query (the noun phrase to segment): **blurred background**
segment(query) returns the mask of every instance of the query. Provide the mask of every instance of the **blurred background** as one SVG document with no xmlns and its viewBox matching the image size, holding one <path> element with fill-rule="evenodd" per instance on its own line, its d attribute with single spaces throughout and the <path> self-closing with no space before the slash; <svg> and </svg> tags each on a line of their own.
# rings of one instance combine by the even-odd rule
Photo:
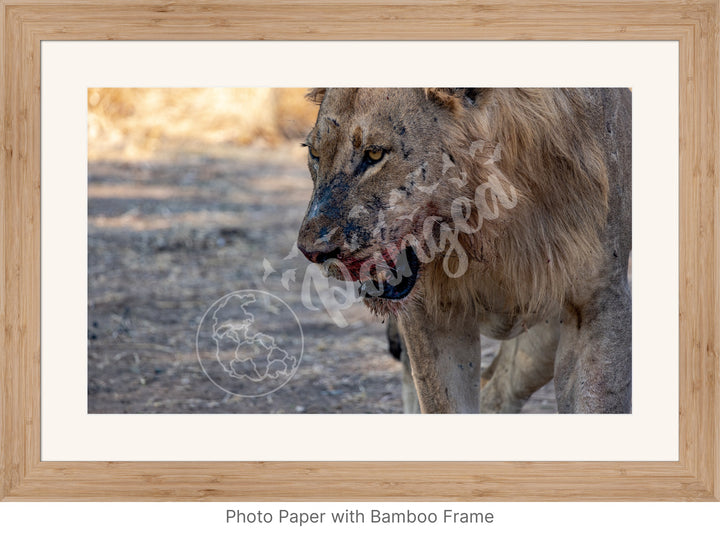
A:
<svg viewBox="0 0 720 538">
<path fill-rule="evenodd" d="M 305 101 L 306 88 L 212 88 L 208 89 L 98 88 L 88 89 L 88 411 L 92 413 L 401 413 L 401 365 L 388 354 L 385 326 L 359 303 L 342 312 L 346 327 L 339 327 L 322 307 L 312 311 L 301 302 L 301 285 L 308 263 L 294 251 L 297 232 L 312 191 L 306 164 L 307 150 L 299 145 L 313 124 L 318 107 Z M 197 357 L 196 346 L 213 345 L 198 329 L 207 311 L 226 294 L 243 289 L 266 290 L 286 302 L 302 325 L 302 338 L 291 315 L 281 315 L 276 305 L 265 304 L 268 315 L 261 319 L 263 332 L 293 348 L 301 337 L 304 343 L 303 357 L 291 380 L 267 395 L 247 398 L 224 391 L 208 379 Z M 555 412 L 553 389 L 545 387 L 527 405 L 524 412 Z M 497 343 L 486 341 L 483 360 L 490 360 Z"/>
</svg>

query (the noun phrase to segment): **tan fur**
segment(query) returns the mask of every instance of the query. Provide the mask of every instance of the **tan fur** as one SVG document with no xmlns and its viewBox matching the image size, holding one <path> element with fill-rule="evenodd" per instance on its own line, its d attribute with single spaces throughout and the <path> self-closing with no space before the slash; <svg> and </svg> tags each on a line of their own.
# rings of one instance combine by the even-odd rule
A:
<svg viewBox="0 0 720 538">
<path fill-rule="evenodd" d="M 560 89 L 370 88 L 311 90 L 309 98 L 320 105 L 317 123 L 306 141 L 315 156 L 307 160 L 316 186 L 297 243 L 312 260 L 318 251 L 350 264 L 358 260 L 378 260 L 364 277 L 331 268 L 337 278 L 372 278 L 381 282 L 387 261 L 411 244 L 422 262 L 419 279 L 408 296 L 402 299 L 366 298 L 367 307 L 380 315 L 396 314 L 406 340 L 421 407 L 426 411 L 458 411 L 478 408 L 471 395 L 479 385 L 479 332 L 498 338 L 513 338 L 541 322 L 559 322 L 557 377 L 569 407 L 582 408 L 582 389 L 595 398 L 588 408 L 627 409 L 629 405 L 629 330 L 616 325 L 629 322 L 630 305 L 626 277 L 629 242 L 629 91 L 621 90 Z M 383 151 L 383 158 L 370 166 L 362 165 L 362 154 Z M 592 341 L 602 342 L 593 355 Z M 578 388 L 592 378 L 590 389 Z M 461 376 L 450 365 L 458 363 Z M 521 386 L 514 392 L 526 394 Z"/>
<path fill-rule="evenodd" d="M 463 192 L 451 194 L 471 197 L 477 187 L 493 174 L 499 179 L 505 192 L 514 189 L 517 193 L 517 205 L 495 220 L 485 220 L 477 234 L 464 238 L 467 249 L 476 254 L 477 266 L 458 279 L 447 278 L 438 259 L 431 266 L 432 275 L 425 287 L 425 300 L 429 310 L 443 311 L 442 303 L 462 304 L 462 310 L 514 307 L 522 314 L 548 315 L 568 297 L 572 297 L 592 274 L 601 253 L 600 236 L 607 214 L 607 176 L 600 147 L 587 126 L 578 89 L 559 91 L 505 89 L 488 91 L 470 114 L 460 109 L 452 122 L 440 127 L 450 148 L 467 148 L 476 140 L 489 141 L 481 159 L 458 150 L 459 169 L 467 173 L 468 183 Z M 499 163 L 485 164 L 498 144 L 501 150 Z M 483 281 L 495 283 L 489 291 Z"/>
</svg>

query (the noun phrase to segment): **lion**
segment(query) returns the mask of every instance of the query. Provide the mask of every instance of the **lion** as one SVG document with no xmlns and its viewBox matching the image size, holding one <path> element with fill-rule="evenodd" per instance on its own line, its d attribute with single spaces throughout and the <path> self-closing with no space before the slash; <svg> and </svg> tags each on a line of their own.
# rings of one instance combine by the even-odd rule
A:
<svg viewBox="0 0 720 538">
<path fill-rule="evenodd" d="M 631 95 L 629 89 L 511 88 L 339 88 L 311 90 L 307 97 L 320 106 L 316 122 L 306 140 L 313 193 L 298 235 L 298 247 L 312 263 L 320 263 L 335 278 L 355 281 L 366 305 L 377 315 L 396 317 L 421 412 L 427 413 L 517 412 L 532 392 L 553 378 L 560 413 L 631 413 L 631 297 L 627 274 L 631 242 Z M 481 335 L 508 341 L 485 373 L 480 368 Z"/>
</svg>

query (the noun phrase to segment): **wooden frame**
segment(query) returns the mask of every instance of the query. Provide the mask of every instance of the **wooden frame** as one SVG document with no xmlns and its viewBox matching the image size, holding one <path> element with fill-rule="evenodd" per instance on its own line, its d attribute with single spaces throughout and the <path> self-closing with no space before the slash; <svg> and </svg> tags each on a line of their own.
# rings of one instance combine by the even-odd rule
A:
<svg viewBox="0 0 720 538">
<path fill-rule="evenodd" d="M 618 2 L 553 0 L 549 2 L 489 0 L 483 2 L 348 0 L 266 2 L 261 0 L 190 2 L 95 0 L 0 0 L 0 25 L 2 49 L 2 160 L 0 249 L 2 253 L 0 307 L 4 327 L 0 337 L 0 500 L 252 500 L 716 500 L 720 499 L 720 235 L 718 47 L 719 6 L 717 0 L 679 1 L 651 0 Z M 40 49 L 41 40 L 303 40 L 348 39 L 551 40 L 678 40 L 680 55 L 680 460 L 676 462 L 494 462 L 431 463 L 313 462 L 42 462 L 40 456 Z"/>
</svg>

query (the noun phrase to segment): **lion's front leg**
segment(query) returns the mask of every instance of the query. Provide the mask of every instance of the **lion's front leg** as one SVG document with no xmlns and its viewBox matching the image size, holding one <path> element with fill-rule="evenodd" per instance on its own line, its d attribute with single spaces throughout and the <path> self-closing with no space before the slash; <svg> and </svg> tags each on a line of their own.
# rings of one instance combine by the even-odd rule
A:
<svg viewBox="0 0 720 538">
<path fill-rule="evenodd" d="M 452 324 L 445 325 L 441 328 L 420 309 L 399 317 L 400 327 L 404 338 L 421 411 L 425 413 L 479 413 L 481 339 L 477 325 L 470 321 L 453 320 Z"/>
<path fill-rule="evenodd" d="M 421 412 L 416 389 L 412 374 L 412 369 L 406 347 L 404 345 L 401 354 L 401 360 L 403 368 L 402 377 L 402 390 L 403 412 L 406 414 L 416 414 Z"/>
<path fill-rule="evenodd" d="M 631 353 L 632 323 L 630 294 L 627 287 L 619 285 L 598 292 L 591 302 L 579 309 L 570 309 L 563 318 L 555 370 L 555 385 L 559 413 L 631 413 L 632 374 Z"/>
</svg>

